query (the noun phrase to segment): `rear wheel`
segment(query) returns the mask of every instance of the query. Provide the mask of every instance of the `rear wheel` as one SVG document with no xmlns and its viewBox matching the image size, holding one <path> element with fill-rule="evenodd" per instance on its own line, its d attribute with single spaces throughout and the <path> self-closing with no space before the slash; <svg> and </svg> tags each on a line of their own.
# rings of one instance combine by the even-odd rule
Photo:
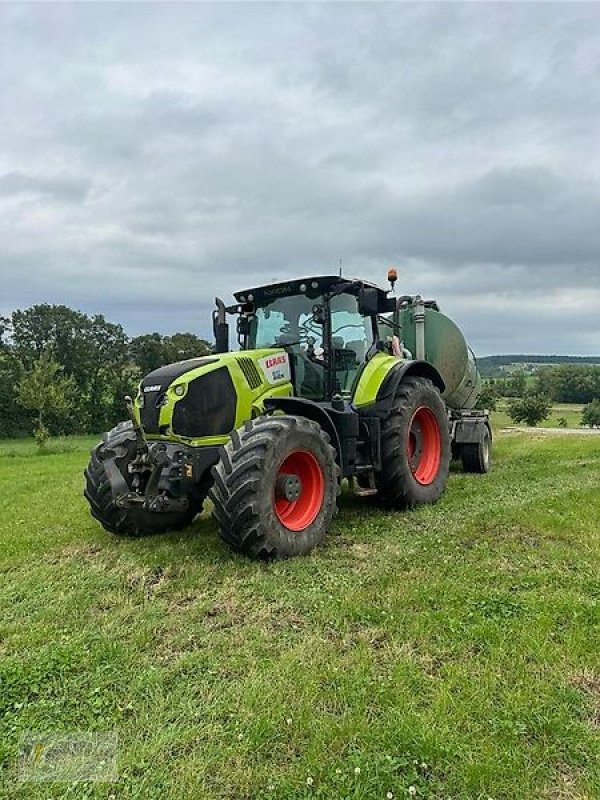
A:
<svg viewBox="0 0 600 800">
<path fill-rule="evenodd" d="M 130 421 L 121 423 L 104 435 L 102 440 L 92 451 L 90 461 L 85 471 L 86 484 L 84 494 L 90 505 L 91 514 L 98 520 L 107 531 L 116 534 L 135 537 L 185 528 L 202 509 L 202 502 L 206 493 L 199 490 L 196 496 L 189 497 L 190 505 L 185 511 L 155 512 L 139 507 L 121 508 L 115 501 L 107 472 L 107 460 L 112 459 L 111 463 L 118 469 L 129 489 L 131 485 L 132 477 L 127 468 L 136 455 L 136 440 L 132 425 Z"/>
<path fill-rule="evenodd" d="M 489 472 L 491 465 L 491 436 L 488 428 L 485 426 L 479 443 L 471 443 L 462 445 L 461 452 L 461 459 L 464 471 L 472 473 L 485 473 Z"/>
<path fill-rule="evenodd" d="M 379 499 L 387 506 L 403 508 L 436 502 L 444 491 L 448 477 L 451 454 L 451 446 L 446 408 L 438 390 L 428 379 L 417 377 L 408 377 L 400 383 L 390 415 L 384 423 L 382 433 L 382 469 L 376 476 Z"/>
<path fill-rule="evenodd" d="M 281 558 L 306 554 L 323 540 L 336 510 L 336 497 L 339 490 L 339 470 L 335 461 L 335 453 L 327 435 L 317 423 L 302 417 L 280 415 L 264 417 L 249 421 L 233 435 L 229 443 L 223 448 L 221 460 L 213 469 L 214 481 L 210 496 L 214 504 L 214 517 L 221 537 L 236 550 L 256 559 Z"/>
</svg>

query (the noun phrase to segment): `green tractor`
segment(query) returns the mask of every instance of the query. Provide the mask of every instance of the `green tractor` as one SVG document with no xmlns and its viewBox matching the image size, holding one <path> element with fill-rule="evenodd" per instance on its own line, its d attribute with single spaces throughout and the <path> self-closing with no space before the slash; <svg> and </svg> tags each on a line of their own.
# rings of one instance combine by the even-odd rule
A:
<svg viewBox="0 0 600 800">
<path fill-rule="evenodd" d="M 93 449 L 87 470 L 85 494 L 94 517 L 111 533 L 138 536 L 188 526 L 209 495 L 219 535 L 234 549 L 253 558 L 270 559 L 306 554 L 324 538 L 334 516 L 342 479 L 347 479 L 357 495 L 370 496 L 386 508 L 403 509 L 436 502 L 445 490 L 451 458 L 461 459 L 466 471 L 487 472 L 490 466 L 491 430 L 487 412 L 473 411 L 481 383 L 473 358 L 458 327 L 438 310 L 437 302 L 393 294 L 396 272 L 390 269 L 391 292 L 365 281 L 337 276 L 321 276 L 262 286 L 235 293 L 236 303 L 227 307 L 217 297 L 213 318 L 215 354 L 164 366 L 144 377 L 134 400 L 127 398 L 130 420 L 119 424 Z M 231 353 L 228 315 L 235 315 L 239 349 Z"/>
</svg>

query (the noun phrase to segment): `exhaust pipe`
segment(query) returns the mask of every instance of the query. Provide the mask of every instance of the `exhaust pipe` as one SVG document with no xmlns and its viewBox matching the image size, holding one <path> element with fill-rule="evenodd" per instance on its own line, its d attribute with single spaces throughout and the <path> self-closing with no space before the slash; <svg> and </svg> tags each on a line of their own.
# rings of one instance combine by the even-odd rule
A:
<svg viewBox="0 0 600 800">
<path fill-rule="evenodd" d="M 229 326 L 226 320 L 226 308 L 222 300 L 217 297 L 215 303 L 217 307 L 213 312 L 213 328 L 215 339 L 215 353 L 226 353 L 229 349 Z"/>
<path fill-rule="evenodd" d="M 413 317 L 415 324 L 416 350 L 416 358 L 420 360 L 425 360 L 425 306 L 421 297 L 422 296 L 417 295 L 414 300 L 413 313 Z"/>
</svg>

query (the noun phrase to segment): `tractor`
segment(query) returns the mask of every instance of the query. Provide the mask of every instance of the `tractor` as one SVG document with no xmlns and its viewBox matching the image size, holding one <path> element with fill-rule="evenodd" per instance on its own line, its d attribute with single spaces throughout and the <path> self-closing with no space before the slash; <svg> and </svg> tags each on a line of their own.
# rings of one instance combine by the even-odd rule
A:
<svg viewBox="0 0 600 800">
<path fill-rule="evenodd" d="M 85 494 L 93 516 L 111 533 L 136 536 L 183 528 L 191 523 L 209 496 L 220 537 L 232 548 L 254 559 L 284 558 L 308 553 L 323 540 L 335 514 L 342 481 L 347 480 L 354 493 L 390 509 L 405 509 L 436 502 L 445 490 L 452 458 L 461 460 L 465 471 L 484 473 L 490 469 L 492 435 L 488 412 L 473 410 L 481 387 L 475 361 L 458 327 L 440 311 L 436 301 L 394 293 L 397 271 L 388 272 L 390 291 L 364 280 L 332 275 L 285 281 L 236 292 L 234 304 L 227 306 L 218 297 L 213 315 L 214 353 L 164 366 L 143 377 L 135 398 L 126 398 L 130 418 L 110 431 L 94 449 L 86 472 Z M 234 315 L 238 349 L 231 351 L 229 320 Z"/>
</svg>

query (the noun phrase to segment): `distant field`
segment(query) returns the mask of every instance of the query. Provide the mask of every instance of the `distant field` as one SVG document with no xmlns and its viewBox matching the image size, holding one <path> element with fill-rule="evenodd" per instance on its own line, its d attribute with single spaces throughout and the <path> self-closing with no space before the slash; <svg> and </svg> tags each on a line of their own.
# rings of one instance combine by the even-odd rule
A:
<svg viewBox="0 0 600 800">
<path fill-rule="evenodd" d="M 551 428 L 558 427 L 558 421 L 562 416 L 567 422 L 567 427 L 572 428 L 580 427 L 581 421 L 581 414 L 584 406 L 575 404 L 554 404 L 549 418 L 540 423 L 539 427 Z M 493 425 L 497 428 L 513 427 L 517 424 L 510 419 L 506 410 L 508 401 L 502 400 L 498 404 L 498 410 L 492 414 Z"/>
<path fill-rule="evenodd" d="M 265 566 L 233 555 L 222 545 L 206 513 L 186 532 L 133 541 L 107 535 L 90 517 L 82 497 L 82 472 L 93 437 L 53 443 L 47 455 L 37 456 L 31 442 L 0 443 L 0 733 L 1 797 L 23 800 L 54 798 L 134 798 L 141 800 L 355 798 L 452 798 L 456 800 L 591 800 L 600 797 L 600 444 L 595 437 L 540 437 L 517 433 L 496 435 L 495 467 L 488 476 L 464 475 L 457 466 L 441 503 L 409 513 L 384 513 L 346 494 L 326 545 L 309 557 Z M 15 762 L 20 733 L 27 731 L 118 730 L 120 782 L 116 784 L 17 784 Z"/>
</svg>

